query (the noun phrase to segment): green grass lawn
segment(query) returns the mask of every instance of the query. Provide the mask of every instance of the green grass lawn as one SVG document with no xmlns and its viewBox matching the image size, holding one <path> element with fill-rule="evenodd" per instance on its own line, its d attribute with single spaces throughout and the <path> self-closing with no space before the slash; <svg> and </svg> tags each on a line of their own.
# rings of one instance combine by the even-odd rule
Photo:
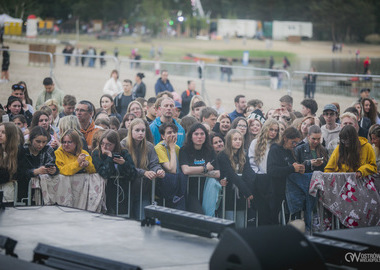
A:
<svg viewBox="0 0 380 270">
<path fill-rule="evenodd" d="M 205 49 L 198 45 L 203 41 L 200 41 L 189 38 L 154 39 L 148 40 L 144 40 L 140 37 L 125 36 L 112 40 L 100 40 L 96 39 L 95 35 L 79 35 L 79 45 L 81 48 L 85 48 L 89 46 L 94 46 L 99 52 L 99 49 L 105 49 L 108 55 L 112 55 L 115 47 L 118 47 L 120 56 L 130 56 L 132 48 L 138 48 L 143 60 L 154 60 L 149 58 L 149 53 L 152 45 L 154 45 L 156 50 L 160 44 L 163 48 L 163 56 L 161 60 L 179 62 L 184 62 L 187 61 L 182 58 L 188 54 L 194 54 L 215 55 L 223 57 L 242 58 L 244 50 L 213 50 Z M 296 54 L 281 51 L 249 50 L 249 58 L 260 58 L 269 59 L 270 56 L 273 56 L 276 62 L 281 62 L 284 56 L 288 57 L 290 61 L 296 58 Z M 62 42 L 75 42 L 77 38 L 75 34 L 62 34 L 55 36 Z M 52 38 L 52 36 L 39 36 L 42 38 Z"/>
<path fill-rule="evenodd" d="M 281 61 L 285 55 L 290 60 L 296 57 L 296 55 L 292 53 L 279 51 L 275 51 L 253 50 L 249 50 L 249 57 L 252 58 L 263 58 L 267 59 L 271 56 L 273 56 L 276 62 Z M 211 55 L 215 55 L 234 58 L 243 58 L 243 53 L 247 50 L 213 50 L 211 51 L 205 51 L 204 54 Z"/>
</svg>

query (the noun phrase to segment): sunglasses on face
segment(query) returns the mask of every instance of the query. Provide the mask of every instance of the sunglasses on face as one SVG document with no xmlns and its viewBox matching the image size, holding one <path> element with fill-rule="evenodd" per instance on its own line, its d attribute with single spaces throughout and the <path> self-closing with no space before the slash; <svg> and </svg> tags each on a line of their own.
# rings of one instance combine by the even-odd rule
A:
<svg viewBox="0 0 380 270">
<path fill-rule="evenodd" d="M 12 90 L 15 90 L 13 91 L 18 90 L 24 90 L 25 88 L 23 85 L 15 84 L 13 85 L 12 86 Z"/>
</svg>

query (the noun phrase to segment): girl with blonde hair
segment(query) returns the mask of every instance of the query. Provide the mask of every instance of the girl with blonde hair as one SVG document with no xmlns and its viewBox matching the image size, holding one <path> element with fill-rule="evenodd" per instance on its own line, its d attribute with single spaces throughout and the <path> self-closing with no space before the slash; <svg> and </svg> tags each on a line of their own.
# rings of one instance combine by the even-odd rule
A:
<svg viewBox="0 0 380 270">
<path fill-rule="evenodd" d="M 252 141 L 249 149 L 248 156 L 251 168 L 255 173 L 254 179 L 250 179 L 247 183 L 254 196 L 255 207 L 257 207 L 259 216 L 259 225 L 271 224 L 270 207 L 269 195 L 270 193 L 270 182 L 267 175 L 267 160 L 269 151 L 272 145 L 280 142 L 280 124 L 275 118 L 269 118 L 264 124 L 260 133 L 257 138 Z"/>
<path fill-rule="evenodd" d="M 250 202 L 254 197 L 243 179 L 246 177 L 245 171 L 249 168 L 249 163 L 246 157 L 244 146 L 244 138 L 240 131 L 236 129 L 231 129 L 226 136 L 226 141 L 224 150 L 218 154 L 217 158 L 220 168 L 221 179 L 226 178 L 227 182 L 226 187 L 226 219 L 233 220 L 235 219 L 236 227 L 240 228 L 244 226 L 244 212 L 246 205 L 246 199 L 250 205 Z M 236 213 L 234 213 L 234 202 L 236 205 Z M 220 184 L 224 184 L 223 179 Z M 235 197 L 237 198 L 235 202 Z"/>
<path fill-rule="evenodd" d="M 127 114 L 130 113 L 134 114 L 137 118 L 140 118 L 146 120 L 146 118 L 142 105 L 137 101 L 133 101 L 129 103 L 127 110 Z"/>
</svg>

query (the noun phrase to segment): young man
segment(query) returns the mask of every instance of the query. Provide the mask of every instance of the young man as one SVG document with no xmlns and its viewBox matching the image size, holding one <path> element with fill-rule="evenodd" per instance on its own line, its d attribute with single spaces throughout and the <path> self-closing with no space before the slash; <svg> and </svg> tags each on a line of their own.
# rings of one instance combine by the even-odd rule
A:
<svg viewBox="0 0 380 270">
<path fill-rule="evenodd" d="M 286 108 L 289 112 L 293 112 L 293 99 L 292 97 L 288 95 L 285 95 L 281 97 L 279 101 L 280 101 L 280 107 L 282 108 Z"/>
<path fill-rule="evenodd" d="M 205 107 L 201 112 L 200 119 L 202 120 L 199 122 L 203 123 L 207 123 L 210 127 L 211 131 L 215 127 L 218 115 L 216 111 L 214 109 L 210 107 Z"/>
<path fill-rule="evenodd" d="M 168 71 L 166 70 L 162 70 L 161 75 L 161 76 L 157 81 L 155 85 L 155 91 L 156 95 L 161 92 L 167 91 L 172 92 L 174 92 L 174 88 L 173 87 L 168 79 Z"/>
<path fill-rule="evenodd" d="M 75 96 L 69 95 L 65 95 L 63 99 L 63 111 L 59 114 L 59 118 L 61 118 L 65 116 L 71 115 L 75 115 L 74 111 L 77 102 Z"/>
<path fill-rule="evenodd" d="M 324 107 L 323 114 L 323 116 L 326 122 L 326 124 L 321 127 L 322 135 L 324 142 L 325 146 L 328 146 L 331 141 L 339 137 L 339 133 L 341 129 L 340 124 L 336 123 L 336 120 L 338 116 L 338 112 L 337 107 L 333 104 L 329 104 Z"/>
<path fill-rule="evenodd" d="M 185 194 L 187 183 L 187 177 L 184 177 L 178 169 L 179 167 L 178 159 L 179 161 L 179 151 L 180 147 L 176 145 L 178 128 L 174 123 L 163 123 L 159 128 L 159 132 L 161 136 L 162 141 L 155 146 L 155 150 L 157 154 L 159 161 L 165 172 L 165 177 L 161 183 L 161 189 L 163 197 L 166 199 L 166 203 L 167 207 L 183 210 L 185 210 Z"/>
<path fill-rule="evenodd" d="M 205 102 L 201 101 L 197 101 L 199 102 L 194 103 L 191 109 L 192 111 L 191 110 L 191 115 L 197 119 L 199 122 L 200 120 L 200 116 L 201 112 L 205 107 L 206 109 L 206 105 Z"/>
<path fill-rule="evenodd" d="M 156 98 L 154 97 L 152 97 L 148 99 L 147 104 L 147 113 L 146 117 L 149 124 L 156 118 L 156 112 L 154 104 L 155 106 Z"/>
<path fill-rule="evenodd" d="M 55 84 L 53 82 L 52 78 L 48 77 L 43 80 L 43 84 L 45 89 L 39 95 L 37 99 L 36 105 L 36 109 L 39 110 L 42 105 L 44 105 L 45 102 L 50 99 L 53 99 L 57 101 L 59 106 L 62 107 L 63 103 L 64 93 L 60 90 L 56 88 L 55 89 Z"/>
<path fill-rule="evenodd" d="M 177 163 L 179 152 L 180 146 L 176 145 L 177 139 L 178 127 L 173 123 L 163 123 L 159 128 L 159 132 L 161 136 L 162 141 L 155 146 L 155 149 L 160 163 L 166 172 L 176 174 L 178 165 Z"/>
<path fill-rule="evenodd" d="M 122 118 L 123 118 L 126 113 L 129 103 L 134 100 L 134 98 L 132 94 L 132 81 L 128 79 L 127 79 L 123 81 L 123 92 L 117 95 L 114 100 L 114 104 L 118 113 L 119 113 Z"/>
<path fill-rule="evenodd" d="M 308 116 L 312 116 L 315 117 L 315 115 L 318 109 L 318 105 L 316 101 L 313 99 L 304 99 L 301 103 L 302 106 L 301 111 L 301 112 L 304 117 Z"/>
<path fill-rule="evenodd" d="M 235 105 L 235 110 L 229 114 L 229 116 L 231 120 L 231 122 L 236 118 L 240 116 L 245 117 L 244 114 L 244 112 L 247 106 L 247 102 L 245 96 L 243 95 L 239 95 L 234 98 Z"/>
</svg>

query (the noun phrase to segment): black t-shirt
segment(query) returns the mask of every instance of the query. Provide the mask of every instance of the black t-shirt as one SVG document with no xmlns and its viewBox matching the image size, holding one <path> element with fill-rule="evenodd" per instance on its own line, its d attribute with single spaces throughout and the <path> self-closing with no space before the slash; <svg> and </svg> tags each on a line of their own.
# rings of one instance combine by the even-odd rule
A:
<svg viewBox="0 0 380 270">
<path fill-rule="evenodd" d="M 181 165 L 196 166 L 203 166 L 203 165 L 208 163 L 209 162 L 214 166 L 214 170 L 219 170 L 219 167 L 217 163 L 216 156 L 215 152 L 212 150 L 207 150 L 202 148 L 201 150 L 189 149 L 187 147 L 183 147 L 180 149 L 179 156 L 179 164 Z"/>
<path fill-rule="evenodd" d="M 187 147 L 181 147 L 179 154 L 179 162 L 180 166 L 187 165 L 191 167 L 196 166 L 203 166 L 209 162 L 214 166 L 214 170 L 219 170 L 218 163 L 216 157 L 216 153 L 212 150 L 201 149 L 201 150 L 190 149 Z M 191 177 L 189 174 L 189 195 L 196 197 L 198 197 L 198 180 L 197 182 L 198 177 Z M 203 190 L 205 181 L 205 177 L 200 177 L 200 201 L 202 201 L 203 195 Z"/>
<path fill-rule="evenodd" d="M 120 104 L 119 102 L 118 112 L 123 118 L 125 114 L 126 114 L 128 106 L 129 105 L 132 100 L 133 102 L 133 96 L 131 95 L 129 96 L 121 95 Z"/>
</svg>

